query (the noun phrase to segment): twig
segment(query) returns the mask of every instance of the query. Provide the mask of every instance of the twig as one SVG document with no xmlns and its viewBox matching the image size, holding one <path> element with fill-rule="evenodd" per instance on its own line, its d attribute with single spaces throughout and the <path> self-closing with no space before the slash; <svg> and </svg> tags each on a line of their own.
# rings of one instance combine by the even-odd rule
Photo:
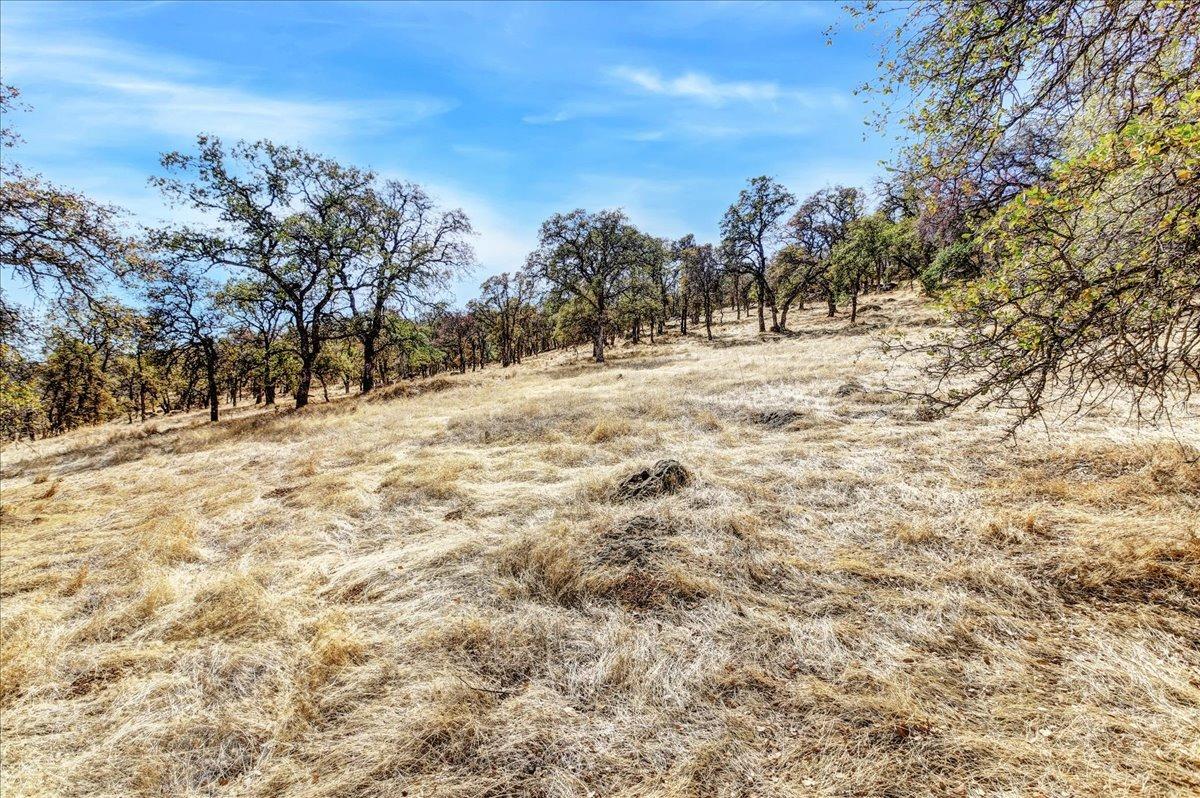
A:
<svg viewBox="0 0 1200 798">
<path fill-rule="evenodd" d="M 514 694 L 511 691 L 492 689 L 471 684 L 456 673 L 455 676 L 464 686 L 477 691 L 506 696 Z"/>
</svg>

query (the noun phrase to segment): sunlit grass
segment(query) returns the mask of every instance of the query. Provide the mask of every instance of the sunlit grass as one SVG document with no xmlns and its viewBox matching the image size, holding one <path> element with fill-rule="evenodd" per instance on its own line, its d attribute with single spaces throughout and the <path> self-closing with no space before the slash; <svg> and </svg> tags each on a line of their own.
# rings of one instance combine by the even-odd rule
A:
<svg viewBox="0 0 1200 798">
<path fill-rule="evenodd" d="M 585 351 L 550 353 L 510 369 L 439 377 L 433 387 L 403 386 L 372 402 L 350 397 L 297 414 L 239 410 L 214 427 L 195 415 L 163 418 L 146 427 L 112 425 L 5 450 L 0 608 L 0 785 L 6 795 L 554 796 L 1033 795 L 1188 795 L 1200 790 L 1200 580 L 1200 467 L 1195 420 L 1169 431 L 1126 427 L 1118 411 L 1004 440 L 1005 418 L 976 412 L 921 422 L 915 403 L 885 389 L 916 387 L 915 363 L 883 360 L 872 340 L 815 310 L 794 314 L 797 337 L 761 343 L 748 325 L 722 324 L 714 345 L 698 337 L 616 349 L 604 367 L 584 362 Z M 666 456 L 682 461 L 694 478 L 677 494 L 627 504 L 612 500 L 613 482 Z M 875 330 L 914 325 L 929 314 L 903 292 L 862 315 Z"/>
</svg>

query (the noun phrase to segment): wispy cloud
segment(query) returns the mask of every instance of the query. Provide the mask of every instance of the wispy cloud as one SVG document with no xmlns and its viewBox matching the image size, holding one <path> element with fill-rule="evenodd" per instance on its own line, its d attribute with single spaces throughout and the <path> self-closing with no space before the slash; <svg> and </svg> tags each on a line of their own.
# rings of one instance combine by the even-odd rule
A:
<svg viewBox="0 0 1200 798">
<path fill-rule="evenodd" d="M 619 66 L 610 70 L 611 77 L 645 93 L 694 101 L 715 107 L 735 102 L 743 103 L 772 104 L 786 103 L 810 108 L 825 107 L 846 108 L 849 103 L 848 97 L 838 92 L 814 92 L 784 87 L 774 81 L 721 81 L 699 72 L 686 72 L 676 77 L 666 77 L 657 70 L 624 66 Z"/>
<path fill-rule="evenodd" d="M 139 53 L 126 46 L 97 39 L 77 40 L 48 39 L 22 31 L 7 31 L 4 38 L 6 80 L 22 85 L 53 86 L 57 112 L 73 122 L 48 131 L 58 142 L 104 138 L 123 142 L 133 130 L 163 134 L 175 139 L 192 137 L 201 130 L 231 138 L 272 138 L 291 143 L 320 145 L 336 138 L 344 131 L 360 135 L 408 125 L 449 110 L 455 103 L 431 96 L 390 96 L 386 98 L 353 100 L 269 95 L 239 87 L 212 65 Z"/>
<path fill-rule="evenodd" d="M 674 78 L 667 78 L 654 70 L 622 66 L 612 69 L 612 75 L 645 91 L 654 94 L 692 99 L 713 105 L 720 105 L 729 101 L 770 102 L 780 99 L 783 93 L 778 84 L 771 82 L 758 82 L 738 81 L 720 82 L 698 72 L 688 72 Z"/>
<path fill-rule="evenodd" d="M 568 121 L 577 118 L 578 114 L 574 113 L 568 109 L 561 109 L 544 113 L 524 115 L 521 120 L 526 124 L 535 125 L 544 125 L 555 124 Z"/>
<path fill-rule="evenodd" d="M 626 109 L 624 103 L 612 101 L 581 101 L 567 102 L 554 110 L 533 114 L 528 114 L 522 117 L 522 122 L 531 125 L 550 125 L 582 119 L 609 116 Z"/>
<path fill-rule="evenodd" d="M 90 86 L 103 91 L 101 97 L 81 98 L 71 104 L 94 123 L 103 122 L 113 129 L 128 126 L 150 127 L 173 137 L 190 137 L 201 131 L 216 133 L 231 138 L 257 139 L 266 137 L 303 145 L 326 141 L 344 131 L 353 131 L 355 135 L 377 132 L 413 123 L 448 110 L 453 103 L 431 98 L 400 98 L 354 101 L 311 99 L 284 99 L 266 96 L 232 87 L 101 75 L 93 77 Z"/>
</svg>

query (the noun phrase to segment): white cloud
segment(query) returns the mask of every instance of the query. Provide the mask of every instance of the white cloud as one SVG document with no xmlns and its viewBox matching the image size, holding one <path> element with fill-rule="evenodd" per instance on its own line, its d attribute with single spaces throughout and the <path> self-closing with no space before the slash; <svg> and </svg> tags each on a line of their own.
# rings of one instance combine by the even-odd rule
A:
<svg viewBox="0 0 1200 798">
<path fill-rule="evenodd" d="M 711 106 L 720 106 L 733 102 L 768 104 L 786 103 L 810 108 L 827 107 L 846 108 L 850 102 L 839 92 L 824 92 L 818 93 L 783 87 L 777 83 L 768 81 L 720 81 L 698 72 L 687 72 L 673 78 L 665 77 L 657 70 L 618 66 L 609 71 L 611 76 L 646 93 L 668 97 L 692 100 Z"/>
<path fill-rule="evenodd" d="M 611 131 L 611 135 L 624 140 L 642 142 L 672 139 L 714 140 L 753 137 L 794 137 L 808 134 L 817 122 L 828 123 L 828 115 L 843 113 L 852 108 L 851 98 L 839 91 L 786 87 L 773 82 L 719 81 L 695 71 L 669 79 L 657 71 L 622 66 L 607 70 L 605 74 L 627 92 L 612 96 L 613 83 L 606 86 L 608 94 L 600 99 L 571 101 L 542 113 L 526 115 L 521 120 L 529 125 L 551 125 L 579 120 L 605 118 L 622 122 L 626 130 Z"/>
<path fill-rule="evenodd" d="M 532 125 L 540 125 L 555 124 L 575 119 L 577 115 L 566 109 L 538 114 L 533 114 L 522 117 L 522 122 Z"/>
<path fill-rule="evenodd" d="M 69 104 L 76 112 L 86 116 L 93 126 L 98 120 L 110 128 L 149 127 L 172 137 L 191 137 L 204 130 L 229 138 L 250 139 L 270 138 L 297 144 L 309 144 L 337 137 L 340 131 L 352 131 L 357 135 L 412 123 L 448 110 L 452 104 L 443 101 L 419 98 L 400 98 L 381 101 L 350 101 L 278 99 L 234 88 L 165 81 L 147 81 L 121 76 L 98 76 L 92 85 L 104 91 L 104 98 L 82 99 Z"/>
<path fill-rule="evenodd" d="M 649 93 L 693 99 L 712 105 L 721 105 L 730 100 L 754 102 L 772 102 L 780 99 L 783 93 L 778 84 L 771 82 L 748 82 L 742 81 L 720 82 L 700 73 L 688 72 L 674 78 L 664 78 L 658 71 L 621 66 L 611 70 L 614 77 L 631 83 Z"/>
</svg>

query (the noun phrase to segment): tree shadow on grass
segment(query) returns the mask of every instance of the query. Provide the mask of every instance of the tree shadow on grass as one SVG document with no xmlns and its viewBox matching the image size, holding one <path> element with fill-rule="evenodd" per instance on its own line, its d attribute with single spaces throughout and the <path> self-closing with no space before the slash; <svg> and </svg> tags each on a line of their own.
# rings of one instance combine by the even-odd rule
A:
<svg viewBox="0 0 1200 798">
<path fill-rule="evenodd" d="M 359 409 L 360 397 L 356 395 L 334 399 L 329 402 L 300 409 L 288 408 L 263 409 L 251 415 L 211 422 L 198 415 L 196 421 L 162 430 L 143 429 L 126 435 L 115 434 L 91 444 L 25 460 L 2 474 L 5 479 L 52 468 L 57 469 L 59 476 L 78 474 L 127 463 L 155 454 L 177 455 L 193 453 L 216 447 L 235 439 L 244 438 L 248 441 L 283 441 L 292 436 L 288 426 L 302 418 L 353 413 Z"/>
</svg>

